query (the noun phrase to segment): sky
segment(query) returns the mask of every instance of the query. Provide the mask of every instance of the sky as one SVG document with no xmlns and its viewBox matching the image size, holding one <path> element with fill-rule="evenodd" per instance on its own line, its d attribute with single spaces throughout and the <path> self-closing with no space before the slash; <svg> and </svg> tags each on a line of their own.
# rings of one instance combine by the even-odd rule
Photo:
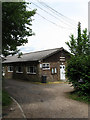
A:
<svg viewBox="0 0 90 120">
<path fill-rule="evenodd" d="M 30 26 L 35 34 L 35 35 L 28 37 L 28 43 L 23 46 L 19 47 L 22 53 L 26 53 L 30 52 L 43 50 L 48 49 L 58 48 L 62 47 L 67 50 L 69 51 L 69 49 L 65 42 L 69 41 L 70 39 L 69 35 L 74 34 L 75 38 L 77 35 L 77 28 L 78 22 L 81 22 L 81 28 L 82 30 L 86 28 L 88 29 L 88 4 L 89 0 L 30 0 L 31 4 L 29 5 L 27 9 L 30 10 L 37 9 L 37 14 L 31 19 L 34 19 L 32 23 L 32 26 Z M 25 0 L 27 1 L 29 0 Z M 48 6 L 50 7 L 47 7 Z"/>
</svg>

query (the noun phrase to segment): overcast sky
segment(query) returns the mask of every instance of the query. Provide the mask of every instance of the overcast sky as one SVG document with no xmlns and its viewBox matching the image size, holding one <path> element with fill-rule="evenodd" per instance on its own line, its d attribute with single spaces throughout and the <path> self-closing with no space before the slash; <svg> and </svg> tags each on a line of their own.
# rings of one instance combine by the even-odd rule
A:
<svg viewBox="0 0 90 120">
<path fill-rule="evenodd" d="M 63 47 L 67 50 L 69 49 L 65 43 L 65 42 L 70 40 L 69 36 L 72 34 L 75 34 L 73 35 L 77 36 L 77 25 L 79 21 L 81 22 L 81 26 L 82 30 L 86 28 L 88 28 L 88 4 L 89 0 L 30 0 L 31 4 L 28 9 L 30 10 L 33 9 L 37 9 L 37 14 L 33 17 L 34 21 L 32 23 L 32 29 L 35 34 L 35 35 L 28 38 L 28 43 L 24 45 L 26 46 L 21 46 L 20 49 L 23 53 L 27 53 L 27 52 L 43 50 L 48 49 Z M 42 3 L 43 2 L 45 3 Z"/>
</svg>

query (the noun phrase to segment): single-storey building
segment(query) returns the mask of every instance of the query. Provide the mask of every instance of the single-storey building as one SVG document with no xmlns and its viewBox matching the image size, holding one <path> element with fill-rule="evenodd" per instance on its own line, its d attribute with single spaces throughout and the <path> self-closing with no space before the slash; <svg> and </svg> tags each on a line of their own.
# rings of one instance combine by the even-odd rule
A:
<svg viewBox="0 0 90 120">
<path fill-rule="evenodd" d="M 70 57 L 70 53 L 67 51 L 62 47 L 60 48 L 52 49 L 40 51 L 27 53 L 22 55 L 21 57 L 18 57 L 18 55 L 11 56 L 5 57 L 7 58 L 3 61 L 3 65 L 5 73 L 5 78 L 21 79 L 25 80 L 34 81 L 41 81 L 45 79 L 46 77 L 46 81 L 55 81 L 66 80 L 65 75 L 65 68 L 67 61 Z"/>
</svg>

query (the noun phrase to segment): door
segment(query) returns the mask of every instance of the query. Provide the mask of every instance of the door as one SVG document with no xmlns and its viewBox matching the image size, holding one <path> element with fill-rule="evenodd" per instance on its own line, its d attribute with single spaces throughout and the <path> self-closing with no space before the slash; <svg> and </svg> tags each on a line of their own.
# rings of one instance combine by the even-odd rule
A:
<svg viewBox="0 0 90 120">
<path fill-rule="evenodd" d="M 65 65 L 60 65 L 60 80 L 65 80 Z"/>
</svg>

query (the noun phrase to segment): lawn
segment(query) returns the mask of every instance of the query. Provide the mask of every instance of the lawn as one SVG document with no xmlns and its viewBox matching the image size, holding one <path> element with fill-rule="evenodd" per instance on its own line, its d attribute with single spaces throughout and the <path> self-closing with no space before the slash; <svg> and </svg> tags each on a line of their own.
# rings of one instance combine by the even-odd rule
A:
<svg viewBox="0 0 90 120">
<path fill-rule="evenodd" d="M 73 99 L 74 100 L 75 100 L 89 104 L 90 104 L 89 97 L 90 96 L 85 96 L 81 95 L 83 96 L 77 95 L 79 94 L 75 91 L 74 91 L 70 93 L 69 94 L 69 98 Z"/>
<path fill-rule="evenodd" d="M 9 106 L 12 102 L 12 100 L 9 95 L 5 90 L 2 90 L 2 106 L 4 107 Z"/>
</svg>

